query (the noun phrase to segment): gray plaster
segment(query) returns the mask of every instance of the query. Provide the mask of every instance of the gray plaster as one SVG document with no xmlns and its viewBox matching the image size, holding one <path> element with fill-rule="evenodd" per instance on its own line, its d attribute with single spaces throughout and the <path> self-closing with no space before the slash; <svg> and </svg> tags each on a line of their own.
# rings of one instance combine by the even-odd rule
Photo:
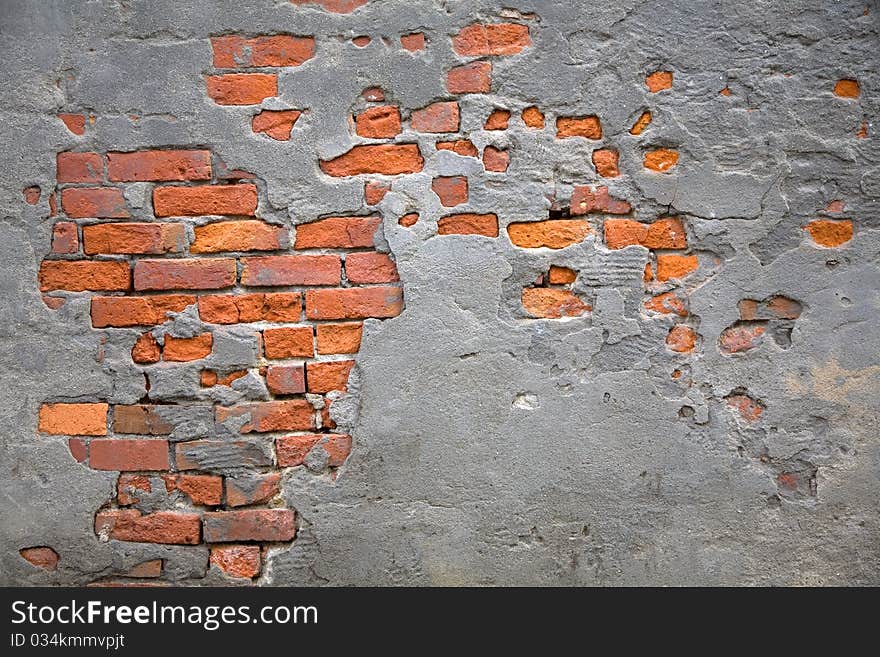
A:
<svg viewBox="0 0 880 657">
<path fill-rule="evenodd" d="M 349 394 L 332 404 L 332 415 L 355 437 L 352 455 L 332 479 L 316 450 L 304 466 L 285 471 L 282 497 L 299 513 L 300 533 L 291 545 L 273 547 L 260 582 L 275 585 L 421 584 L 709 585 L 880 584 L 880 330 L 880 147 L 878 143 L 878 8 L 867 1 L 708 2 L 375 1 L 347 16 L 270 0 L 241 2 L 7 0 L 0 9 L 0 110 L 4 174 L 0 179 L 0 461 L 0 582 L 13 585 L 78 584 L 116 575 L 147 559 L 166 559 L 166 577 L 180 583 L 226 582 L 207 562 L 207 548 L 103 542 L 93 531 L 93 513 L 111 497 L 116 474 L 90 470 L 74 462 L 63 439 L 36 433 L 37 409 L 45 399 L 135 403 L 147 394 L 143 377 L 125 360 L 138 332 L 91 330 L 85 294 L 53 312 L 40 299 L 35 272 L 51 244 L 48 193 L 54 188 L 56 151 L 207 145 L 229 166 L 258 175 L 261 217 L 294 225 L 321 215 L 361 211 L 363 180 L 325 178 L 316 163 L 351 148 L 348 117 L 363 87 L 378 85 L 407 112 L 446 97 L 443 72 L 458 62 L 448 45 L 449 35 L 475 20 L 515 19 L 530 24 L 533 44 L 523 54 L 494 61 L 493 94 L 461 97 L 462 129 L 478 145 L 509 146 L 513 157 L 508 175 L 485 174 L 473 159 L 433 150 L 434 138 L 405 129 L 398 141 L 419 143 L 427 164 L 423 174 L 397 178 L 381 205 L 385 237 L 405 287 L 405 312 L 392 320 L 368 322 Z M 551 127 L 556 115 L 599 114 L 609 143 L 620 149 L 623 177 L 606 184 L 645 221 L 670 212 L 684 218 L 701 269 L 689 283 L 689 304 L 702 342 L 697 355 L 683 362 L 663 347 L 669 320 L 648 320 L 638 313 L 645 249 L 608 252 L 593 238 L 561 251 L 524 251 L 509 244 L 505 229 L 509 222 L 546 218 L 552 197 L 566 201 L 573 185 L 598 182 L 583 140 L 555 141 Z M 280 74 L 279 97 L 265 107 L 307 109 L 289 142 L 274 142 L 250 131 L 250 107 L 220 107 L 207 98 L 202 77 L 211 67 L 210 34 L 317 34 L 316 58 Z M 804 304 L 786 349 L 770 339 L 744 357 L 725 356 L 716 348 L 721 332 L 737 320 L 736 302 L 783 294 Z M 594 304 L 593 318 L 555 322 L 524 317 L 518 292 L 552 263 L 580 270 L 575 288 Z M 436 236 L 436 221 L 446 213 L 430 190 L 431 175 L 469 175 L 472 200 L 457 210 L 498 213 L 501 237 Z M 149 399 L 235 402 L 267 398 L 258 377 L 241 378 L 218 399 L 199 387 L 199 366 L 150 377 Z M 857 236 L 844 249 L 826 250 L 809 243 L 800 227 L 835 199 L 844 199 Z M 232 327 L 215 332 L 214 367 L 251 367 L 256 346 Z M 815 469 L 815 492 L 779 494 L 776 469 L 760 456 L 793 468 Z M 672 176 L 651 175 L 640 168 L 646 147 L 678 147 L 682 157 Z M 723 400 L 740 388 L 767 406 L 759 426 L 744 426 Z M 18 555 L 20 547 L 51 545 L 62 557 L 56 571 L 37 570 Z M 84 137 L 72 136 L 54 114 L 72 109 L 97 116 Z M 660 68 L 675 71 L 674 91 L 648 96 L 644 73 Z M 518 111 L 534 103 L 546 113 L 549 128 L 539 136 L 523 128 Z M 513 110 L 509 131 L 482 132 L 483 118 L 494 105 Z M 429 50 L 413 56 L 395 46 L 400 33 L 425 30 Z M 189 311 L 158 330 L 177 336 L 199 333 L 198 318 Z M 833 83 L 844 76 L 860 80 L 859 101 L 834 98 Z M 195 414 L 171 438 L 204 437 L 210 420 Z M 647 106 L 655 120 L 640 139 L 626 131 Z M 128 202 L 149 215 L 149 196 L 134 188 Z M 397 225 L 398 217 L 416 209 L 422 218 L 411 231 Z M 225 452 L 202 446 L 197 457 L 227 464 Z M 24 203 L 22 188 L 41 186 L 38 205 Z M 256 463 L 264 464 L 263 439 L 249 438 Z M 358 50 L 347 39 L 362 33 L 374 39 Z M 669 379 L 677 365 L 692 387 Z M 869 138 L 854 138 L 864 120 Z"/>
</svg>

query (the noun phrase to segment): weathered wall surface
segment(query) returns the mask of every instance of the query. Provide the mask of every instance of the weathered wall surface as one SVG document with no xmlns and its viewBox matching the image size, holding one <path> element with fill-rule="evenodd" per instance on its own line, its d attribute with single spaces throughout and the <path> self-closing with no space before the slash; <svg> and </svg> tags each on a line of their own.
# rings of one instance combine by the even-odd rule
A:
<svg viewBox="0 0 880 657">
<path fill-rule="evenodd" d="M 180 584 L 344 585 L 349 584 L 880 584 L 880 283 L 879 8 L 873 2 L 612 2 L 365 0 L 214 2 L 147 1 L 5 2 L 0 15 L 4 176 L 0 222 L 0 432 L 2 443 L 0 571 L 3 583 L 20 585 L 158 581 Z"/>
</svg>

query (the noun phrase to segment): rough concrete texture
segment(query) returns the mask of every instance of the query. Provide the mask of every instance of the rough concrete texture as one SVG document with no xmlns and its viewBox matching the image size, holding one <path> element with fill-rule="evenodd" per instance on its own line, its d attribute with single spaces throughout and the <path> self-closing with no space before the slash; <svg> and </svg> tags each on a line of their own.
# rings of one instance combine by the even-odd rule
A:
<svg viewBox="0 0 880 657">
<path fill-rule="evenodd" d="M 610 2 L 370 0 L 346 14 L 328 10 L 340 2 L 4 1 L 1 9 L 3 164 L 0 234 L 0 433 L 2 437 L 0 580 L 11 585 L 81 584 L 151 577 L 174 584 L 353 585 L 813 585 L 880 584 L 880 146 L 878 142 L 880 9 L 869 1 Z M 274 432 L 237 436 L 249 414 L 214 424 L 210 406 L 268 399 L 258 341 L 246 326 L 216 327 L 209 361 L 141 367 L 129 355 L 141 329 L 92 327 L 89 303 L 99 292 L 59 291 L 55 310 L 42 301 L 37 270 L 52 253 L 57 153 L 133 151 L 158 148 L 211 150 L 214 165 L 253 173 L 259 196 L 258 218 L 289 230 L 323 216 L 382 214 L 376 249 L 393 257 L 404 289 L 404 310 L 391 319 L 368 319 L 347 392 L 331 392 L 332 418 L 354 443 L 344 464 L 315 448 L 295 467 L 272 468 Z M 95 524 L 96 511 L 117 509 L 117 471 L 91 469 L 73 458 L 66 435 L 37 431 L 41 405 L 47 402 L 134 404 L 159 401 L 172 445 L 213 438 L 186 450 L 202 473 L 223 475 L 229 504 L 231 486 L 252 499 L 264 476 L 281 473 L 280 492 L 253 508 L 296 510 L 296 539 L 262 540 L 263 568 L 254 576 L 251 552 L 242 574 L 209 565 L 209 546 L 120 540 Z M 218 105 L 206 93 L 206 75 L 213 75 L 211 36 L 315 35 L 315 55 L 297 66 L 253 69 L 278 73 L 277 95 L 243 105 Z M 318 166 L 360 143 L 417 143 L 425 166 L 411 174 L 329 177 Z M 525 25 L 528 42 L 505 53 L 459 54 L 452 37 L 474 23 Z M 516 245 L 509 223 L 583 219 L 590 231 L 556 249 Z M 377 104 L 400 107 L 403 132 L 384 141 L 357 137 L 351 116 Z M 440 135 L 414 129 L 413 111 L 438 101 L 458 101 L 461 127 Z M 164 490 L 151 466 L 152 492 L 130 510 L 208 513 L 213 507 Z M 492 64 L 489 92 L 450 93 L 446 71 L 475 60 Z M 463 212 L 498 215 L 499 236 L 444 234 L 441 217 Z M 193 304 L 155 327 L 159 342 L 201 335 L 205 328 Z M 255 132 L 251 120 L 261 109 L 302 111 L 286 141 Z M 134 221 L 155 222 L 151 181 L 125 185 L 125 205 Z M 557 117 L 599 117 L 602 138 L 557 138 Z M 437 176 L 467 176 L 466 203 L 445 208 L 431 186 Z M 654 244 L 639 225 L 618 224 L 623 243 L 614 245 L 614 219 L 653 224 L 667 216 L 682 222 Z M 214 364 L 247 372 L 227 386 L 200 387 L 199 371 Z M 602 187 L 632 208 L 578 206 L 583 186 Z M 365 205 L 363 185 L 372 180 L 392 186 L 378 204 Z M 435 148 L 435 141 L 470 139 L 477 157 Z M 510 155 L 506 173 L 482 160 L 489 145 Z M 495 108 L 511 111 L 506 130 L 483 129 Z M 595 149 L 617 149 L 619 176 L 602 166 Z M 544 115 L 544 128 L 528 127 L 521 112 L 534 105 Z M 423 32 L 425 49 L 409 51 L 399 38 Z M 52 547 L 59 559 L 24 558 L 31 547 Z M 577 279 L 554 283 L 550 266 L 571 268 Z M 82 136 L 58 119 L 63 112 L 81 116 Z M 360 98 L 368 86 L 384 89 L 383 104 Z M 247 443 L 236 455 L 219 449 L 215 441 Z M 639 134 L 630 131 L 646 110 L 653 120 Z M 203 218 L 184 219 L 188 242 Z M 420 217 L 410 228 L 397 221 L 413 211 Z M 317 408 L 326 402 L 321 394 L 304 398 Z"/>
</svg>

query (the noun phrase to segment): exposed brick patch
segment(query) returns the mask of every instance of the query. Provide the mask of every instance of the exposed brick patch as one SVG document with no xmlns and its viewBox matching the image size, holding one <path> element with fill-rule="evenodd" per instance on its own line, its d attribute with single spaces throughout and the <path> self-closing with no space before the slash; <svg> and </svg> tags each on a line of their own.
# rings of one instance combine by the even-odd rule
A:
<svg viewBox="0 0 880 657">
<path fill-rule="evenodd" d="M 262 110 L 253 117 L 251 125 L 253 133 L 260 133 L 278 141 L 289 141 L 294 126 L 302 114 L 300 110 Z"/>
</svg>

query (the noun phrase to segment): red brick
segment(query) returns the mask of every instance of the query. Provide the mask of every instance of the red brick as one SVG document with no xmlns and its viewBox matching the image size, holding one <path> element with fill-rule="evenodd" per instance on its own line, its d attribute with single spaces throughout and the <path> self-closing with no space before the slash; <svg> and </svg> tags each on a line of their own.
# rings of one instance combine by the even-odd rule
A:
<svg viewBox="0 0 880 657">
<path fill-rule="evenodd" d="M 435 146 L 437 150 L 449 150 L 459 155 L 467 157 L 478 157 L 478 151 L 476 147 L 471 141 L 463 139 L 458 140 L 450 141 L 440 141 L 436 142 Z"/>
<path fill-rule="evenodd" d="M 827 220 L 823 219 L 810 222 L 805 229 L 814 243 L 827 248 L 834 248 L 842 245 L 851 240 L 853 236 L 853 224 L 851 220 Z"/>
<path fill-rule="evenodd" d="M 418 172 L 422 170 L 424 163 L 417 144 L 370 144 L 355 146 L 345 153 L 330 160 L 321 160 L 319 164 L 322 171 L 326 174 L 333 177 L 342 177 L 369 174 L 398 175 Z"/>
<path fill-rule="evenodd" d="M 524 109 L 521 116 L 523 121 L 527 128 L 536 129 L 543 129 L 545 125 L 545 119 L 543 114 L 537 106 L 531 106 Z"/>
<path fill-rule="evenodd" d="M 161 576 L 163 567 L 163 559 L 153 559 L 136 565 L 123 573 L 122 576 L 130 578 L 142 578 L 146 579 L 157 578 Z"/>
<path fill-rule="evenodd" d="M 212 173 L 210 152 L 205 150 L 152 150 L 136 152 L 113 152 L 108 154 L 108 179 L 117 182 L 148 181 L 183 181 L 210 180 Z"/>
<path fill-rule="evenodd" d="M 564 220 L 551 220 L 532 222 L 518 222 L 509 224 L 507 228 L 510 239 L 514 245 L 525 248 L 543 248 L 560 249 L 582 242 L 591 232 L 591 228 L 587 220 L 566 219 Z"/>
<path fill-rule="evenodd" d="M 216 407 L 216 419 L 219 424 L 231 418 L 237 418 L 243 416 L 249 416 L 249 421 L 244 424 L 240 430 L 243 434 L 255 432 L 259 433 L 277 431 L 306 431 L 315 429 L 315 410 L 308 401 L 301 399 L 290 399 L 292 400 L 258 402 L 229 407 Z"/>
<path fill-rule="evenodd" d="M 407 228 L 411 227 L 417 223 L 419 218 L 419 213 L 407 213 L 399 218 L 398 223 L 402 226 Z"/>
<path fill-rule="evenodd" d="M 213 343 L 212 335 L 209 331 L 200 335 L 189 338 L 178 338 L 168 335 L 165 336 L 163 351 L 163 360 L 173 362 L 185 362 L 202 359 L 210 355 Z"/>
<path fill-rule="evenodd" d="M 651 298 L 643 304 L 646 309 L 663 314 L 676 314 L 683 317 L 688 315 L 688 311 L 685 302 L 673 292 L 667 292 Z"/>
<path fill-rule="evenodd" d="M 38 430 L 43 433 L 56 435 L 91 436 L 107 435 L 107 417 L 109 406 L 104 403 L 49 403 L 41 405 L 39 412 Z"/>
<path fill-rule="evenodd" d="M 68 448 L 71 455 L 78 463 L 82 463 L 86 461 L 88 457 L 88 450 L 87 443 L 82 438 L 68 438 Z"/>
<path fill-rule="evenodd" d="M 664 254 L 657 256 L 657 280 L 664 281 L 683 278 L 698 268 L 699 264 L 697 256 L 691 255 Z"/>
<path fill-rule="evenodd" d="M 61 152 L 56 155 L 57 175 L 58 183 L 100 183 L 103 179 L 103 157 L 97 153 L 91 152 Z"/>
<path fill-rule="evenodd" d="M 250 509 L 235 511 L 210 512 L 204 514 L 204 540 L 209 543 L 248 541 L 261 541 L 274 542 L 291 540 L 296 536 L 295 511 L 287 509 Z"/>
<path fill-rule="evenodd" d="M 153 201 L 156 217 L 218 215 L 235 215 L 254 216 L 258 203 L 256 186 L 252 184 L 237 184 L 235 185 L 226 185 L 187 187 L 156 187 L 153 192 Z"/>
<path fill-rule="evenodd" d="M 376 215 L 364 217 L 330 217 L 307 223 L 296 225 L 295 249 L 323 248 L 370 248 L 374 246 L 374 238 L 382 222 L 381 216 Z"/>
<path fill-rule="evenodd" d="M 242 220 L 240 221 L 224 221 L 194 227 L 195 238 L 190 247 L 190 253 L 208 253 L 238 251 L 277 250 L 282 248 L 282 244 L 287 238 L 287 229 L 257 220 Z"/>
<path fill-rule="evenodd" d="M 569 284 L 575 282 L 577 276 L 577 272 L 570 268 L 552 265 L 548 272 L 548 281 L 550 285 Z"/>
<path fill-rule="evenodd" d="M 424 108 L 411 112 L 411 123 L 412 129 L 419 132 L 434 133 L 441 133 L 456 132 L 459 127 L 459 107 L 456 101 L 434 103 Z"/>
<path fill-rule="evenodd" d="M 246 257 L 242 258 L 243 268 L 241 281 L 243 285 L 258 287 L 268 286 L 313 285 L 338 285 L 341 279 L 341 259 L 335 255 L 284 255 L 280 256 Z M 296 241 L 300 241 L 298 232 Z"/>
<path fill-rule="evenodd" d="M 685 230 L 679 218 L 669 217 L 661 219 L 650 224 L 644 224 L 628 219 L 606 219 L 604 225 L 605 240 L 609 249 L 618 249 L 633 245 L 640 245 L 650 249 L 682 249 L 687 247 Z"/>
<path fill-rule="evenodd" d="M 488 117 L 484 125 L 484 129 L 492 131 L 497 130 L 507 130 L 511 113 L 509 110 L 501 109 L 494 109 Z"/>
<path fill-rule="evenodd" d="M 673 73 L 668 71 L 656 71 L 646 76 L 646 85 L 650 93 L 654 93 L 671 88 L 673 83 Z"/>
<path fill-rule="evenodd" d="M 223 482 L 222 477 L 215 475 L 177 474 L 173 475 L 162 475 L 168 494 L 176 490 L 186 494 L 195 505 L 216 506 L 222 504 Z"/>
<path fill-rule="evenodd" d="M 185 544 L 194 545 L 200 543 L 200 519 L 197 514 L 160 511 L 144 515 L 139 511 L 131 509 L 124 510 L 109 510 L 98 512 L 95 518 L 95 530 L 96 534 L 122 541 L 167 544 Z"/>
<path fill-rule="evenodd" d="M 371 102 L 383 102 L 385 99 L 385 95 L 383 89 L 380 87 L 374 87 L 376 86 L 366 88 L 362 91 L 361 96 L 364 100 Z"/>
<path fill-rule="evenodd" d="M 151 477 L 147 475 L 140 475 L 123 473 L 118 476 L 116 491 L 117 503 L 123 506 L 128 506 L 136 504 L 140 502 L 139 492 L 143 492 L 148 493 L 152 492 Z"/>
<path fill-rule="evenodd" d="M 356 133 L 360 136 L 370 138 L 391 138 L 401 133 L 401 118 L 399 109 L 395 106 L 381 106 L 367 109 L 356 117 Z"/>
<path fill-rule="evenodd" d="M 400 281 L 395 263 L 387 254 L 372 252 L 349 253 L 345 260 L 346 277 L 350 283 L 359 284 L 384 283 Z"/>
<path fill-rule="evenodd" d="M 582 315 L 590 311 L 591 307 L 574 294 L 568 290 L 555 288 L 524 288 L 521 297 L 522 304 L 527 313 L 535 317 L 554 319 L 565 317 L 574 317 Z"/>
<path fill-rule="evenodd" d="M 570 203 L 570 211 L 572 215 L 582 215 L 594 212 L 612 214 L 628 214 L 632 208 L 627 201 L 611 197 L 607 187 L 601 186 L 597 188 L 589 186 L 576 186 L 573 191 Z"/>
<path fill-rule="evenodd" d="M 339 361 L 311 362 L 306 363 L 306 375 L 308 391 L 312 393 L 325 393 L 336 390 L 343 391 L 347 390 L 347 384 L 350 372 L 356 362 L 352 360 Z"/>
<path fill-rule="evenodd" d="M 277 96 L 277 78 L 275 74 L 248 73 L 244 74 L 232 74 L 207 76 L 207 94 L 216 103 L 220 105 L 253 105 L 261 103 L 264 99 Z"/>
<path fill-rule="evenodd" d="M 766 329 L 766 325 L 762 323 L 751 323 L 749 324 L 737 324 L 726 329 L 720 334 L 719 344 L 721 352 L 727 354 L 733 354 L 748 351 L 761 345 Z"/>
<path fill-rule="evenodd" d="M 528 26 L 510 23 L 484 24 L 475 23 L 460 30 L 452 39 L 453 50 L 458 54 L 465 56 L 500 55 L 510 55 L 518 53 L 531 45 Z"/>
<path fill-rule="evenodd" d="M 19 555 L 34 566 L 48 570 L 55 570 L 60 559 L 59 555 L 54 549 L 44 546 L 24 548 L 19 551 Z"/>
<path fill-rule="evenodd" d="M 365 193 L 365 201 L 367 205 L 376 205 L 380 203 L 391 188 L 390 184 L 373 181 L 365 183 L 364 195 Z"/>
<path fill-rule="evenodd" d="M 96 224 L 83 226 L 83 245 L 85 254 L 159 254 L 182 251 L 186 244 L 186 233 L 183 225 L 174 223 L 111 223 L 109 224 Z"/>
<path fill-rule="evenodd" d="M 85 131 L 85 124 L 86 118 L 84 114 L 64 113 L 57 114 L 57 116 L 65 125 L 70 132 L 76 135 L 82 136 Z"/>
<path fill-rule="evenodd" d="M 468 179 L 464 176 L 441 176 L 433 179 L 432 184 L 432 189 L 439 198 L 441 204 L 445 207 L 452 207 L 461 204 L 466 203 L 468 199 Z"/>
<path fill-rule="evenodd" d="M 618 167 L 618 160 L 619 156 L 618 151 L 611 149 L 598 149 L 593 151 L 592 156 L 592 160 L 598 174 L 603 177 L 618 177 L 620 174 Z"/>
<path fill-rule="evenodd" d="M 835 85 L 833 93 L 839 97 L 848 98 L 858 98 L 860 94 L 860 85 L 858 81 L 854 79 L 839 79 Z"/>
<path fill-rule="evenodd" d="M 372 41 L 371 37 L 364 35 L 353 37 L 352 41 L 356 47 L 362 48 L 368 45 Z"/>
<path fill-rule="evenodd" d="M 630 130 L 630 134 L 636 135 L 640 135 L 652 121 L 652 114 L 649 110 L 644 110 Z"/>
<path fill-rule="evenodd" d="M 298 110 L 263 110 L 253 117 L 251 126 L 254 133 L 260 133 L 279 141 L 288 141 L 291 136 L 292 130 L 297 120 L 301 116 L 302 112 Z"/>
<path fill-rule="evenodd" d="M 663 148 L 659 148 L 648 152 L 644 155 L 644 159 L 643 163 L 644 167 L 660 173 L 665 173 L 675 166 L 679 158 L 678 151 Z"/>
<path fill-rule="evenodd" d="M 666 344 L 669 349 L 675 352 L 682 353 L 688 353 L 693 351 L 695 347 L 697 336 L 696 332 L 690 326 L 679 324 L 672 327 L 669 332 L 666 339 Z"/>
<path fill-rule="evenodd" d="M 226 477 L 227 505 L 233 507 L 264 503 L 279 493 L 280 473 L 274 472 L 261 475 L 248 475 L 240 480 L 231 476 Z"/>
<path fill-rule="evenodd" d="M 105 187 L 95 188 L 66 188 L 61 191 L 62 210 L 71 218 L 127 218 L 129 215 L 121 189 Z"/>
<path fill-rule="evenodd" d="M 261 550 L 259 546 L 230 545 L 212 548 L 210 554 L 210 563 L 215 566 L 229 576 L 234 578 L 251 579 L 259 575 L 261 568 Z"/>
<path fill-rule="evenodd" d="M 507 150 L 499 149 L 490 145 L 484 148 L 483 159 L 484 169 L 489 172 L 497 172 L 502 173 L 507 171 L 510 163 L 510 156 Z"/>
<path fill-rule="evenodd" d="M 347 14 L 352 12 L 356 9 L 366 4 L 370 0 L 289 0 L 293 5 L 303 5 L 316 4 L 333 13 Z"/>
<path fill-rule="evenodd" d="M 39 186 L 34 185 L 26 187 L 22 190 L 25 201 L 27 203 L 30 205 L 35 205 L 38 203 L 41 196 L 41 190 Z"/>
<path fill-rule="evenodd" d="M 491 63 L 483 61 L 477 61 L 455 67 L 447 72 L 446 81 L 447 92 L 455 94 L 478 93 L 489 93 L 491 89 L 491 77 L 492 67 Z"/>
<path fill-rule="evenodd" d="M 340 354 L 357 353 L 360 347 L 363 325 L 359 322 L 356 323 L 320 324 L 316 325 L 317 347 L 317 354 Z"/>
<path fill-rule="evenodd" d="M 351 436 L 347 435 L 333 434 L 325 434 L 318 445 L 327 453 L 328 459 L 328 466 L 333 467 L 340 467 L 351 453 L 352 441 Z"/>
<path fill-rule="evenodd" d="M 602 135 L 602 128 L 598 117 L 594 115 L 588 116 L 564 117 L 558 117 L 556 123 L 557 131 L 556 138 L 561 139 L 575 137 L 584 137 L 588 139 L 595 140 L 601 139 Z"/>
<path fill-rule="evenodd" d="M 306 314 L 308 319 L 328 319 L 332 320 L 345 319 L 386 318 L 399 315 L 403 309 L 403 298 L 402 289 L 398 287 L 370 287 L 364 288 L 313 290 L 306 291 Z"/>
<path fill-rule="evenodd" d="M 289 35 L 276 35 L 245 38 L 234 34 L 211 38 L 213 53 L 213 64 L 215 68 L 281 67 L 298 66 L 315 56 L 315 37 L 301 37 Z"/>
<path fill-rule="evenodd" d="M 295 327 L 270 328 L 263 331 L 264 352 L 267 358 L 275 359 L 305 357 L 310 357 L 314 354 L 313 339 L 313 330 L 311 326 L 299 326 Z"/>
<path fill-rule="evenodd" d="M 235 284 L 237 274 L 235 258 L 207 258 L 199 259 L 139 260 L 135 263 L 134 274 L 134 286 L 136 290 L 215 289 L 230 287 Z"/>
<path fill-rule="evenodd" d="M 142 471 L 165 470 L 169 469 L 168 441 L 164 440 L 130 439 L 102 439 L 92 441 L 90 445 L 89 464 L 92 469 L 112 471 Z"/>
<path fill-rule="evenodd" d="M 56 254 L 74 254 L 79 252 L 79 241 L 77 228 L 77 224 L 73 222 L 58 222 L 53 226 L 52 247 L 52 252 Z"/>
<path fill-rule="evenodd" d="M 130 288 L 130 274 L 128 262 L 112 261 L 52 261 L 46 260 L 41 263 L 39 273 L 40 291 L 63 290 L 74 292 L 90 290 L 99 291 L 124 291 Z"/>
<path fill-rule="evenodd" d="M 423 50 L 425 47 L 425 34 L 420 32 L 406 34 L 400 37 L 401 46 L 406 50 L 412 52 Z"/>
<path fill-rule="evenodd" d="M 220 377 L 216 371 L 206 369 L 200 372 L 200 382 L 203 387 L 211 387 L 215 385 L 230 387 L 233 382 L 247 375 L 249 370 L 237 370 Z"/>
<path fill-rule="evenodd" d="M 278 465 L 281 467 L 295 467 L 303 464 L 305 458 L 311 450 L 323 436 L 322 434 L 308 434 L 304 435 L 295 435 L 276 438 L 276 452 Z"/>
<path fill-rule="evenodd" d="M 745 394 L 731 394 L 725 398 L 727 402 L 728 406 L 737 410 L 742 418 L 748 422 L 755 422 L 759 420 L 765 408 L 763 403 Z"/>
<path fill-rule="evenodd" d="M 196 297 L 188 295 L 159 295 L 146 297 L 93 297 L 91 301 L 91 314 L 93 328 L 118 327 L 149 326 L 161 324 L 168 319 L 167 313 L 174 312 L 181 312 L 188 306 L 196 303 Z"/>
<path fill-rule="evenodd" d="M 216 295 L 203 296 L 198 299 L 199 313 L 202 322 L 217 324 L 232 324 L 264 321 L 275 322 L 297 322 L 301 314 L 301 299 L 299 293 L 267 293 L 265 294 Z"/>
<path fill-rule="evenodd" d="M 488 237 L 497 237 L 499 233 L 497 215 L 491 214 L 462 213 L 443 217 L 438 221 L 438 235 L 445 235 L 456 234 L 463 235 L 480 235 Z"/>
<path fill-rule="evenodd" d="M 174 425 L 164 420 L 158 411 L 156 406 L 145 404 L 137 404 L 135 405 L 115 405 L 113 416 L 113 432 L 119 434 L 158 435 L 170 435 L 174 429 Z"/>
<path fill-rule="evenodd" d="M 141 364 L 152 364 L 158 362 L 161 358 L 161 349 L 155 337 L 150 333 L 143 333 L 137 340 L 131 351 L 132 360 L 136 363 Z"/>
<path fill-rule="evenodd" d="M 305 392 L 305 380 L 304 369 L 302 365 L 275 365 L 267 367 L 266 374 L 266 383 L 270 392 L 275 395 L 285 395 L 300 394 Z"/>
</svg>

